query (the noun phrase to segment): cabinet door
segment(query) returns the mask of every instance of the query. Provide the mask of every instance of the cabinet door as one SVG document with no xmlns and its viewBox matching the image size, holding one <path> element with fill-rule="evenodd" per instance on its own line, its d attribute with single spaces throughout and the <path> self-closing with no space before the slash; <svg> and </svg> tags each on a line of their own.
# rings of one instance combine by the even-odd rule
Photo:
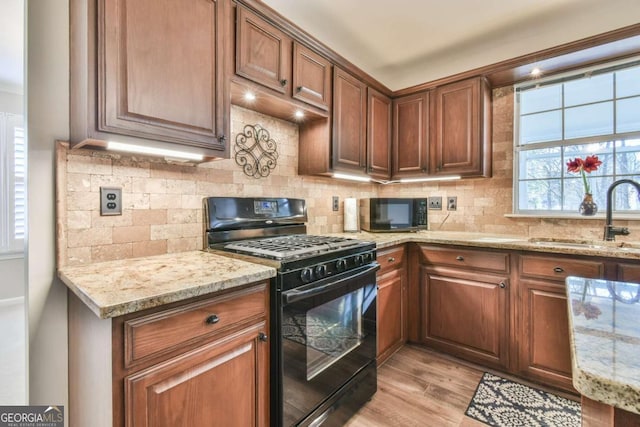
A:
<svg viewBox="0 0 640 427">
<path fill-rule="evenodd" d="M 397 269 L 379 277 L 378 282 L 378 292 L 377 299 L 378 303 L 377 320 L 378 344 L 377 359 L 378 365 L 385 360 L 399 348 L 401 347 L 406 340 L 404 302 L 404 297 L 405 293 L 404 289 L 403 270 Z"/>
<path fill-rule="evenodd" d="M 636 283 L 640 283 L 640 264 L 621 263 L 617 265 L 617 280 L 622 281 Z"/>
<path fill-rule="evenodd" d="M 290 94 L 291 80 L 291 58 L 292 40 L 281 31 L 243 7 L 238 6 L 237 11 L 236 44 L 236 73 L 253 81 L 283 94 Z"/>
<path fill-rule="evenodd" d="M 394 100 L 393 105 L 393 167 L 392 174 L 394 178 L 399 177 L 415 176 L 428 173 L 429 113 L 429 92 L 425 92 L 407 96 Z"/>
<path fill-rule="evenodd" d="M 371 88 L 368 88 L 368 109 L 367 132 L 367 173 L 370 175 L 380 179 L 390 179 L 391 162 L 390 158 L 391 154 L 391 99 L 379 92 Z"/>
<path fill-rule="evenodd" d="M 182 426 L 205 427 L 216 425 L 268 426 L 268 380 L 268 344 L 259 340 L 259 332 L 266 332 L 266 325 L 262 323 L 253 327 L 205 345 L 193 351 L 124 378 L 126 427 L 169 427 Z"/>
<path fill-rule="evenodd" d="M 498 368 L 505 368 L 508 363 L 508 339 L 509 321 L 507 305 L 508 279 L 504 277 L 440 268 L 428 268 L 422 267 L 421 302 L 423 317 L 423 342 L 429 346 L 466 359 Z"/>
<path fill-rule="evenodd" d="M 530 378 L 574 392 L 572 384 L 571 354 L 569 332 L 567 299 L 563 284 L 542 281 L 520 280 L 522 328 L 520 347 L 519 368 L 520 373 Z"/>
<path fill-rule="evenodd" d="M 434 133 L 431 143 L 431 173 L 438 175 L 490 176 L 491 161 L 490 132 L 490 95 L 487 85 L 483 79 L 475 78 L 435 88 L 433 106 L 435 110 L 435 122 L 432 127 Z"/>
<path fill-rule="evenodd" d="M 198 146 L 228 152 L 224 137 L 228 132 L 229 96 L 223 92 L 227 86 L 224 82 L 224 42 L 226 26 L 223 19 L 228 0 L 188 0 L 181 2 L 170 0 L 98 0 L 98 20 L 102 19 L 98 28 L 98 119 L 97 128 L 101 131 Z"/>
<path fill-rule="evenodd" d="M 333 169 L 364 173 L 365 169 L 366 115 L 367 100 L 366 85 L 354 77 L 337 67 L 334 67 L 333 144 Z"/>
<path fill-rule="evenodd" d="M 314 106 L 328 111 L 331 91 L 331 63 L 326 59 L 296 42 L 294 42 L 293 53 L 293 97 Z"/>
</svg>

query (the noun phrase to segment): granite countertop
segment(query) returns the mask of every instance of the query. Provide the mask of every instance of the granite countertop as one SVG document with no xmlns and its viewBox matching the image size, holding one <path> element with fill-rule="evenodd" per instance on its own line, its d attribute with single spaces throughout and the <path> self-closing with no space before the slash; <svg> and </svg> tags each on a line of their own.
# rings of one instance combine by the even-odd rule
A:
<svg viewBox="0 0 640 427">
<path fill-rule="evenodd" d="M 59 270 L 58 275 L 67 286 L 99 317 L 108 318 L 130 313 L 274 277 L 276 273 L 275 265 L 256 264 L 240 258 L 233 258 L 222 253 L 198 251 L 98 263 L 82 266 L 66 267 Z M 364 232 L 331 234 L 335 236 L 346 237 L 375 242 L 379 249 L 410 242 L 427 243 L 512 250 L 520 250 L 577 255 L 610 257 L 640 260 L 640 243 L 589 241 L 538 238 L 528 239 L 521 236 L 463 232 L 421 231 L 416 233 L 372 233 Z"/>
<path fill-rule="evenodd" d="M 573 384 L 580 393 L 593 400 L 614 406 L 640 415 L 640 284 L 574 277 L 566 278 L 573 370 Z"/>
<path fill-rule="evenodd" d="M 424 231 L 404 233 L 373 233 L 362 231 L 347 233 L 336 233 L 331 235 L 375 242 L 379 249 L 409 242 L 441 244 L 500 249 L 528 251 L 577 255 L 605 257 L 640 260 L 640 242 L 610 242 L 595 240 L 588 240 L 538 237 L 530 238 L 521 236 L 481 233 L 437 231 Z"/>
<path fill-rule="evenodd" d="M 62 281 L 100 318 L 110 318 L 166 304 L 271 278 L 277 274 L 274 268 L 202 251 L 192 251 L 179 253 L 98 263 L 80 266 L 66 267 L 59 270 L 58 274 Z"/>
</svg>

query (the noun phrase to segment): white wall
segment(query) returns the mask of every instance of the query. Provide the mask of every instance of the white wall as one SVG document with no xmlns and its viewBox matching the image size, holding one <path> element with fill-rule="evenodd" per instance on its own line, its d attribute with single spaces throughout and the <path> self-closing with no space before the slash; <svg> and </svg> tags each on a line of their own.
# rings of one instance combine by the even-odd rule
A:
<svg viewBox="0 0 640 427">
<path fill-rule="evenodd" d="M 0 260 L 0 277 L 2 280 L 2 286 L 0 286 L 0 300 L 10 299 L 25 296 L 25 259 L 21 255 L 20 257 Z"/>
<path fill-rule="evenodd" d="M 23 105 L 23 94 L 21 94 L 0 90 L 0 111 L 3 112 L 17 114 L 24 114 Z"/>
<path fill-rule="evenodd" d="M 29 392 L 30 404 L 43 405 L 55 404 L 68 406 L 67 331 L 67 288 L 55 278 L 55 259 L 54 140 L 59 139 L 67 140 L 69 133 L 68 99 L 69 95 L 69 45 L 68 0 L 28 0 L 27 83 L 27 105 L 29 173 L 28 203 L 29 217 L 28 281 L 29 329 Z"/>
</svg>

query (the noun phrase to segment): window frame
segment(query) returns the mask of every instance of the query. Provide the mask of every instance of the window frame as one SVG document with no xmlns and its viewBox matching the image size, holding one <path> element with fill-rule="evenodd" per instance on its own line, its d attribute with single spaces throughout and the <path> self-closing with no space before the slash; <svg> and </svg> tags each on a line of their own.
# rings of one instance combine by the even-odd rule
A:
<svg viewBox="0 0 640 427">
<path fill-rule="evenodd" d="M 565 126 L 564 111 L 574 106 L 565 107 L 564 102 L 560 109 L 562 113 L 562 139 L 549 141 L 520 144 L 520 135 L 521 109 L 520 95 L 522 91 L 538 86 L 548 86 L 556 84 L 562 84 L 594 75 L 606 74 L 633 67 L 640 67 L 640 56 L 627 59 L 607 62 L 607 63 L 526 81 L 514 84 L 513 89 L 514 114 L 513 121 L 513 162 L 512 197 L 512 216 L 551 218 L 549 217 L 579 219 L 602 218 L 605 212 L 605 206 L 601 206 L 596 216 L 588 217 L 581 216 L 577 211 L 572 212 L 565 210 L 547 210 L 519 209 L 520 189 L 521 180 L 520 171 L 520 156 L 522 152 L 547 148 L 558 148 L 563 152 L 565 147 L 576 146 L 594 143 L 612 142 L 615 146 L 616 141 L 635 139 L 640 139 L 640 130 L 631 132 L 615 133 L 609 134 L 565 139 Z M 640 210 L 625 211 L 615 210 L 617 218 L 632 220 L 640 220 Z M 562 154 L 561 159 L 564 170 L 561 177 L 553 179 L 563 186 L 566 175 L 566 163 L 569 159 Z M 617 100 L 628 98 L 624 97 L 618 98 L 614 90 L 613 97 L 603 102 L 611 101 L 614 105 L 613 121 L 615 127 L 616 113 L 615 105 Z M 627 174 L 620 176 L 614 168 L 613 180 L 628 178 Z M 578 105 L 592 105 L 602 101 L 597 101 Z M 615 153 L 615 147 L 612 152 Z"/>
<path fill-rule="evenodd" d="M 26 130 L 24 116 L 20 114 L 0 112 L 0 173 L 2 180 L 2 185 L 0 199 L 0 259 L 14 258 L 23 256 L 24 252 L 26 237 L 27 209 L 26 211 L 27 161 Z M 19 131 L 22 135 L 22 163 L 21 167 L 22 175 L 21 179 L 17 179 L 16 154 L 16 144 Z M 23 207 L 20 213 L 23 217 L 22 235 L 18 237 L 17 222 L 17 205 L 21 201 Z M 16 184 L 21 183 L 23 188 L 21 200 L 17 200 Z"/>
</svg>

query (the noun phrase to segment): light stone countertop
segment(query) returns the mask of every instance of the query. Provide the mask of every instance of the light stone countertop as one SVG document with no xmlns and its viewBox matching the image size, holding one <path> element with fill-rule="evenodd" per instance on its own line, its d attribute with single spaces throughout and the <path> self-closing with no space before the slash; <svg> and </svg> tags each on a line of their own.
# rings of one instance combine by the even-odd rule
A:
<svg viewBox="0 0 640 427">
<path fill-rule="evenodd" d="M 66 267 L 59 270 L 58 275 L 71 291 L 75 293 L 99 318 L 110 318 L 206 294 L 244 285 L 274 277 L 277 273 L 274 268 L 201 251 L 186 252 L 123 260 L 103 262 L 80 266 Z"/>
<path fill-rule="evenodd" d="M 608 404 L 640 415 L 640 284 L 583 278 L 570 276 L 566 280 L 573 369 L 573 384 L 580 393 L 593 400 Z"/>
<path fill-rule="evenodd" d="M 99 317 L 108 318 L 130 313 L 270 278 L 276 275 L 276 265 L 267 261 L 258 264 L 220 252 L 191 251 L 187 252 L 61 268 L 58 273 L 62 281 Z M 433 231 L 422 231 L 415 233 L 375 233 L 363 232 L 330 234 L 336 236 L 375 242 L 380 249 L 410 242 L 552 253 L 619 258 L 640 260 L 640 243 L 565 240 L 561 239 L 529 239 L 519 236 L 480 233 Z"/>
<path fill-rule="evenodd" d="M 640 242 L 608 242 L 597 240 L 588 240 L 555 238 L 529 238 L 521 236 L 481 233 L 437 231 L 424 231 L 404 233 L 373 233 L 362 231 L 346 233 L 335 233 L 330 235 L 375 242 L 378 249 L 409 242 L 464 246 L 486 248 L 566 254 L 573 255 L 592 256 L 640 260 Z"/>
</svg>

